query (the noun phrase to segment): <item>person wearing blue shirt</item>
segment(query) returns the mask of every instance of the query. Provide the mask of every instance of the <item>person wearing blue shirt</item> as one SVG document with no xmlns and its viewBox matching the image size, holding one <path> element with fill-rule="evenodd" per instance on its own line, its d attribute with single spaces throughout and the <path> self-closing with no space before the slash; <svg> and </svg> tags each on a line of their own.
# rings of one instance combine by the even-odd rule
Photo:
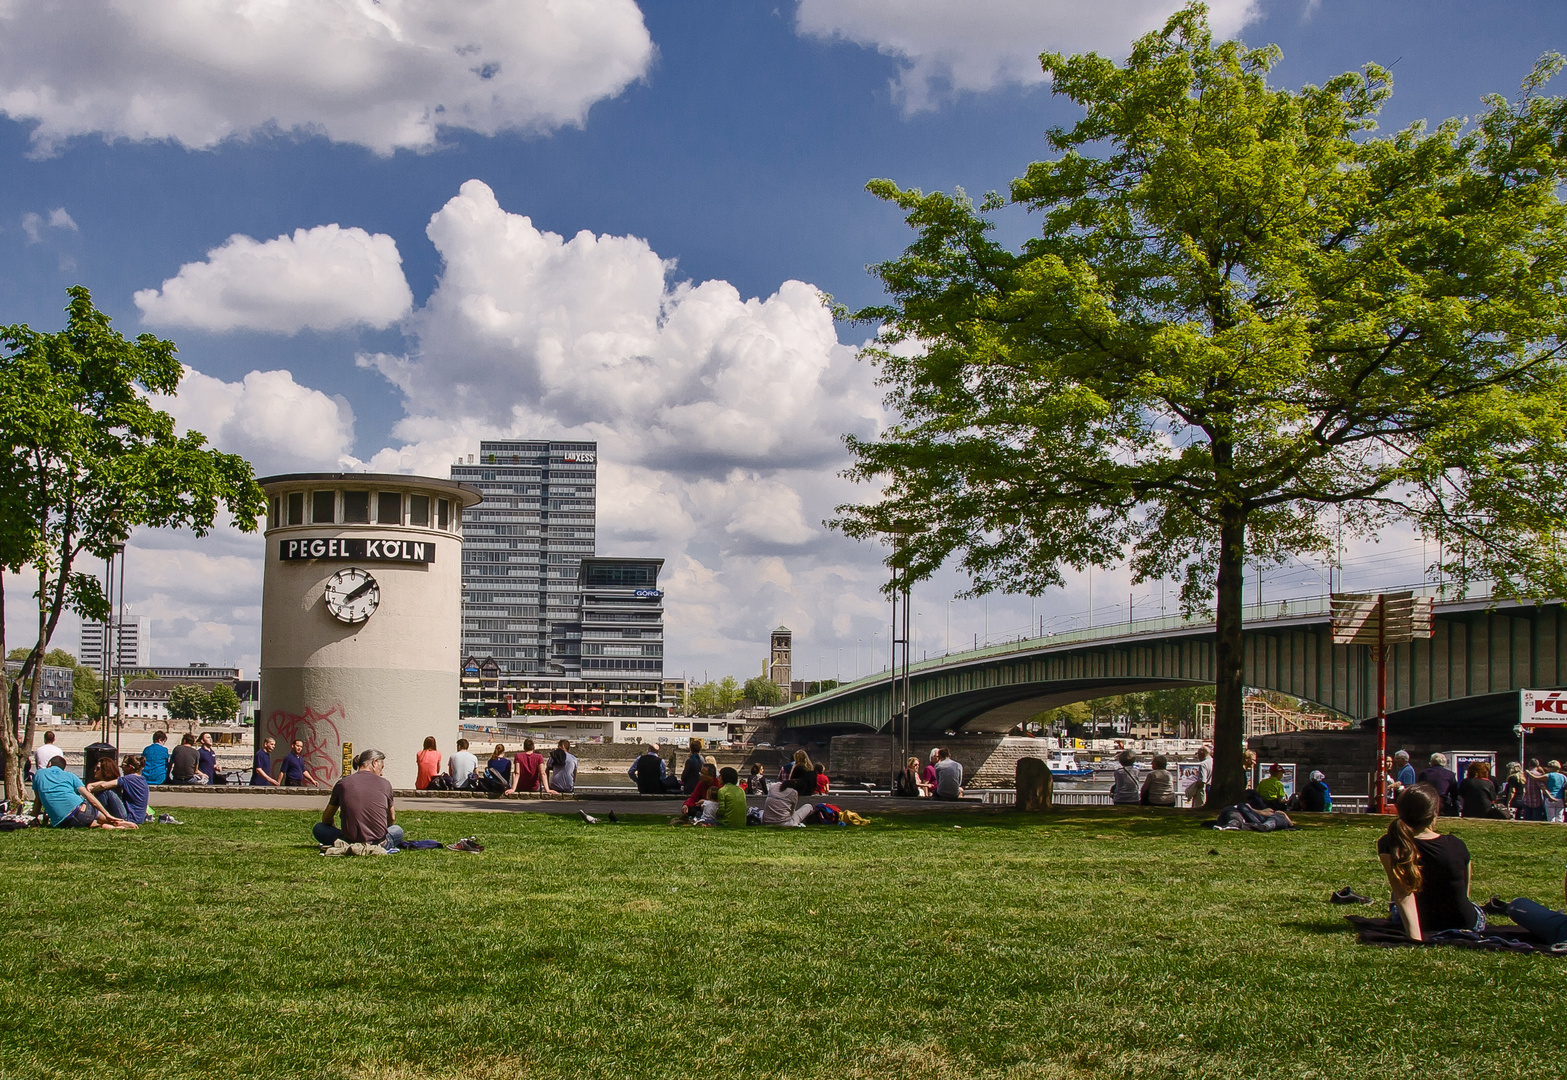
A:
<svg viewBox="0 0 1567 1080">
<path fill-rule="evenodd" d="M 1544 781 L 1549 797 L 1556 800 L 1562 800 L 1564 795 L 1567 791 L 1567 774 L 1562 773 L 1562 764 L 1556 760 L 1551 760 L 1546 763 L 1547 772 Z"/>
<path fill-rule="evenodd" d="M 34 793 L 38 801 L 40 816 L 46 819 L 52 828 L 136 828 L 135 824 L 113 817 L 87 788 L 82 779 L 65 768 L 67 759 L 63 753 L 51 760 L 48 766 L 36 772 L 33 781 Z"/>
<path fill-rule="evenodd" d="M 211 734 L 207 732 L 202 732 L 198 741 L 198 771 L 205 775 L 209 784 L 216 783 L 217 767 L 215 749 Z"/>
<path fill-rule="evenodd" d="M 313 786 L 320 786 L 320 781 L 316 779 L 306 765 L 304 758 L 304 742 L 296 738 L 291 745 L 291 752 L 284 757 L 281 767 L 282 786 L 302 786 L 307 783 Z"/>
<path fill-rule="evenodd" d="M 1400 788 L 1411 786 L 1417 782 L 1417 774 L 1411 763 L 1409 753 L 1405 750 L 1398 750 L 1394 756 L 1395 779 Z"/>
<path fill-rule="evenodd" d="M 166 744 L 168 737 L 166 731 L 158 730 L 154 734 L 152 743 L 143 750 L 142 755 L 145 763 L 142 775 L 149 785 L 158 785 L 166 782 L 168 774 L 168 765 L 170 754 Z"/>
<path fill-rule="evenodd" d="M 251 786 L 280 786 L 280 781 L 272 775 L 273 771 L 271 756 L 276 744 L 274 738 L 266 737 L 255 754 L 252 776 L 250 782 Z"/>
</svg>

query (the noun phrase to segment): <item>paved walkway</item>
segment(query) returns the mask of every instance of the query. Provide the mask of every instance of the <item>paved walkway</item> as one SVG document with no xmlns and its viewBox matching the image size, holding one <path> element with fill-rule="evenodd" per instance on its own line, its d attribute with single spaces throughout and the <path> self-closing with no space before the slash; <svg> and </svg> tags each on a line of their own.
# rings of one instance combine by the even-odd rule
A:
<svg viewBox="0 0 1567 1080">
<path fill-rule="evenodd" d="M 606 814 L 675 816 L 680 813 L 682 796 L 642 796 L 629 792 L 622 794 L 608 792 L 580 796 L 495 798 L 397 793 L 397 809 L 402 812 L 438 811 L 575 814 L 584 810 L 599 817 Z M 226 787 L 213 790 L 153 787 L 151 805 L 159 811 L 169 808 L 278 809 L 321 811 L 326 805 L 327 789 L 312 792 Z M 1005 808 L 987 807 L 975 798 L 956 802 L 928 799 L 905 799 L 833 792 L 822 799 L 866 815 L 938 812 L 979 813 L 1005 812 Z M 751 800 L 752 805 L 760 805 L 760 797 Z"/>
</svg>

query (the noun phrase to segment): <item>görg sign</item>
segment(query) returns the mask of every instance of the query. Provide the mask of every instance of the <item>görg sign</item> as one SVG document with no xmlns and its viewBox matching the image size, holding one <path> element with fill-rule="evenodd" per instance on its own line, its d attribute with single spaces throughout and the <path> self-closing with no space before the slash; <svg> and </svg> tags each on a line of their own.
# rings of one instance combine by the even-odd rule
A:
<svg viewBox="0 0 1567 1080">
<path fill-rule="evenodd" d="M 288 539 L 279 541 L 279 559 L 285 561 L 324 559 L 340 559 L 427 564 L 434 562 L 436 556 L 434 543 L 401 540 L 343 537 L 345 538 Z"/>
</svg>

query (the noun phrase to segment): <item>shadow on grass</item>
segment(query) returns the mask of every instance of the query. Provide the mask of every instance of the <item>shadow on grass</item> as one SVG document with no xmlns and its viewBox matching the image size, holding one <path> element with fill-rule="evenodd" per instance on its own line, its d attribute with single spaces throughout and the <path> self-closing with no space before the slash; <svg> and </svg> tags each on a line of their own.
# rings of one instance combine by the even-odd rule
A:
<svg viewBox="0 0 1567 1080">
<path fill-rule="evenodd" d="M 1299 932 L 1325 936 L 1331 936 L 1354 933 L 1353 926 L 1340 916 L 1335 922 L 1324 922 L 1293 920 L 1287 920 L 1278 924 L 1281 928 Z"/>
</svg>

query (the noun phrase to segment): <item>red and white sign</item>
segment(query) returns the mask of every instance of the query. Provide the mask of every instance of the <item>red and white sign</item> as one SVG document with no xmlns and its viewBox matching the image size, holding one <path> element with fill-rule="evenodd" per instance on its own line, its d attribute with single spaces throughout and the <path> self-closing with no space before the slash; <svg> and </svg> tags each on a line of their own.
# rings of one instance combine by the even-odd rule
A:
<svg viewBox="0 0 1567 1080">
<path fill-rule="evenodd" d="M 1527 729 L 1546 727 L 1567 727 L 1567 690 L 1542 690 L 1522 689 L 1520 693 L 1520 725 Z"/>
</svg>

